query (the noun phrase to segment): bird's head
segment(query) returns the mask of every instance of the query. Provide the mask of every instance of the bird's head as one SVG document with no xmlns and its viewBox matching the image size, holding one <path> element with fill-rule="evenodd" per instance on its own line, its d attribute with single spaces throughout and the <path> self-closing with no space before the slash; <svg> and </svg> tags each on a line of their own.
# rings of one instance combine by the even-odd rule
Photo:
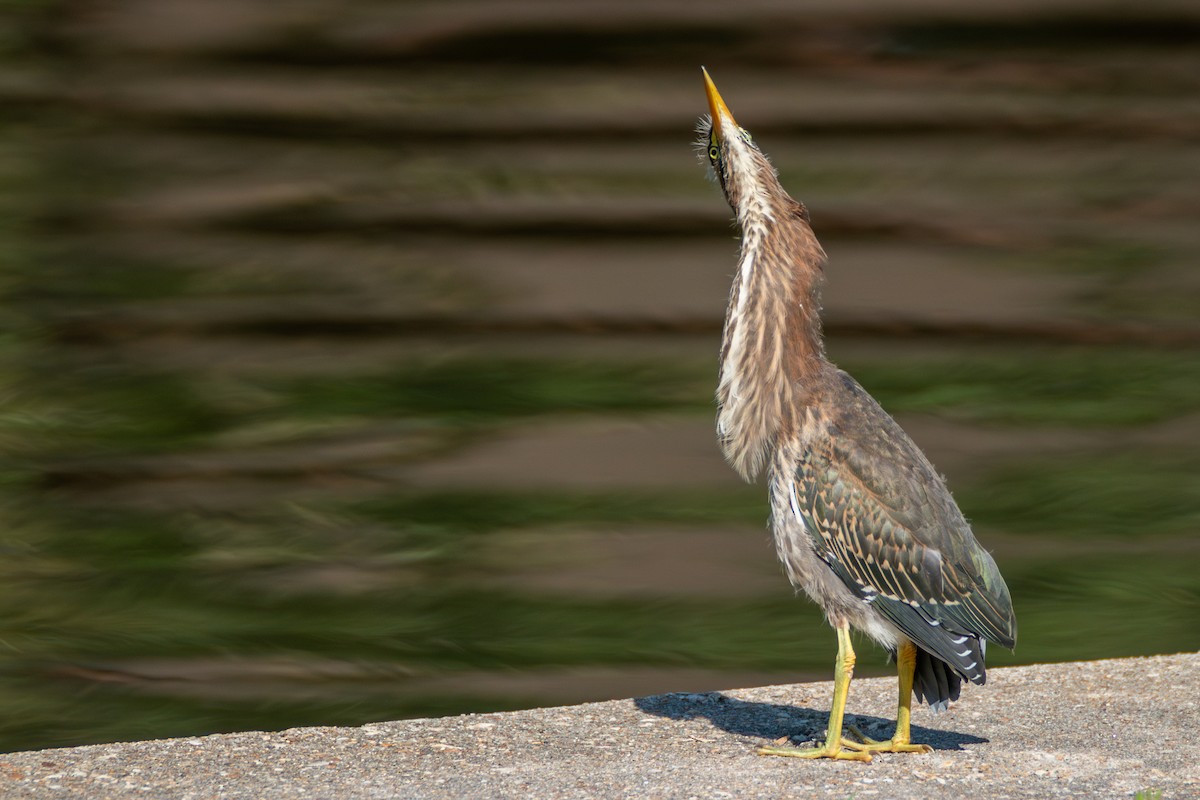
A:
<svg viewBox="0 0 1200 800">
<path fill-rule="evenodd" d="M 795 203 L 781 187 L 776 172 L 766 155 L 760 151 L 748 131 L 738 125 L 706 70 L 702 68 L 711 116 L 701 118 L 698 128 L 697 148 L 714 172 L 725 196 L 743 230 L 751 225 L 773 219 L 778 209 Z"/>
</svg>

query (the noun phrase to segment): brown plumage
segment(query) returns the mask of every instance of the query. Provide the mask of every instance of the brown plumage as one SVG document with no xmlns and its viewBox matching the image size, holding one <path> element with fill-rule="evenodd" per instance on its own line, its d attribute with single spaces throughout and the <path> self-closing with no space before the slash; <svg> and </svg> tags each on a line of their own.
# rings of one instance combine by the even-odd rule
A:
<svg viewBox="0 0 1200 800">
<path fill-rule="evenodd" d="M 700 122 L 700 144 L 743 233 L 724 329 L 717 394 L 719 445 L 734 468 L 749 481 L 766 469 L 776 549 L 791 581 L 820 605 L 840 639 L 833 707 L 825 745 L 813 749 L 763 748 L 763 754 L 869 760 L 871 752 L 926 752 L 929 748 L 909 742 L 909 714 L 912 690 L 937 710 L 958 698 L 961 681 L 985 683 L 984 648 L 987 639 L 1012 648 L 1017 630 L 1008 591 L 992 557 L 979 545 L 940 476 L 912 440 L 856 381 L 825 358 L 820 319 L 820 287 L 827 256 L 812 231 L 808 210 L 784 191 L 770 162 L 735 120 L 705 71 L 711 116 Z M 865 632 L 896 655 L 901 679 L 896 736 L 888 742 L 852 741 L 841 737 L 841 722 L 855 658 L 848 632 L 851 627 Z"/>
</svg>

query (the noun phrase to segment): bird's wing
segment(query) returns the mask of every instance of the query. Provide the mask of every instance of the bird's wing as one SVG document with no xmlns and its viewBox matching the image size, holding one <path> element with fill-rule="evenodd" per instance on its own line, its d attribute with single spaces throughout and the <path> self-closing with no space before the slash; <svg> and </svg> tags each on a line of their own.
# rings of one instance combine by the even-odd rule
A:
<svg viewBox="0 0 1200 800">
<path fill-rule="evenodd" d="M 797 507 L 813 540 L 814 549 L 852 591 L 871 604 L 916 643 L 952 665 L 970 680 L 983 680 L 982 637 L 1011 648 L 1015 639 L 1015 622 L 1008 591 L 993 559 L 977 542 L 939 475 L 912 441 L 860 386 L 841 372 L 827 423 L 828 435 L 819 437 L 801 458 L 794 473 Z"/>
</svg>

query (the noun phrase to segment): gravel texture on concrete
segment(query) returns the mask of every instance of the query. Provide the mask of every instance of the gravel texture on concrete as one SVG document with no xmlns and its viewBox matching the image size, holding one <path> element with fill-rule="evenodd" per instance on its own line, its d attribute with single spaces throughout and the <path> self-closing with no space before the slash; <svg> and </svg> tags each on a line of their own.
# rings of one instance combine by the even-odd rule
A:
<svg viewBox="0 0 1200 800">
<path fill-rule="evenodd" d="M 373 724 L 358 728 L 312 728 L 91 746 L 0 755 L 0 797 L 169 798 L 844 798 L 1118 798 L 1157 789 L 1164 800 L 1200 799 L 1200 653 L 993 669 L 986 687 L 969 687 L 950 711 L 936 716 L 923 707 L 914 712 L 913 738 L 936 748 L 930 755 L 878 755 L 871 764 L 758 757 L 755 747 L 785 736 L 798 743 L 819 738 L 826 722 L 831 683 L 814 683 L 695 694 L 678 693 L 565 707 Z M 890 734 L 895 679 L 857 681 L 851 689 L 849 721 L 879 739 Z"/>
</svg>

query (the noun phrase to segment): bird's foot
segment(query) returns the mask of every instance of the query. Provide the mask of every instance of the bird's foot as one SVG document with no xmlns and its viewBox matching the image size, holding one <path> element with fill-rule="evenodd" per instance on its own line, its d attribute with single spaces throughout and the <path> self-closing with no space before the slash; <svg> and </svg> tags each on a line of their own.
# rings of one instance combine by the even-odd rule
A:
<svg viewBox="0 0 1200 800">
<path fill-rule="evenodd" d="M 868 753 L 886 752 L 891 753 L 929 753 L 934 749 L 928 745 L 911 743 L 905 739 L 898 739 L 894 737 L 890 740 L 882 741 L 872 739 L 864 735 L 859 729 L 852 725 L 846 727 L 858 741 L 854 741 L 844 737 L 840 740 L 842 746 L 855 752 Z"/>
<path fill-rule="evenodd" d="M 821 746 L 812 748 L 802 748 L 782 746 L 784 739 L 771 745 L 760 747 L 757 752 L 759 756 L 776 756 L 811 759 L 824 758 L 865 762 L 872 762 L 872 757 L 869 752 L 853 749 L 843 749 L 844 739 L 840 741 L 828 742 Z"/>
</svg>

